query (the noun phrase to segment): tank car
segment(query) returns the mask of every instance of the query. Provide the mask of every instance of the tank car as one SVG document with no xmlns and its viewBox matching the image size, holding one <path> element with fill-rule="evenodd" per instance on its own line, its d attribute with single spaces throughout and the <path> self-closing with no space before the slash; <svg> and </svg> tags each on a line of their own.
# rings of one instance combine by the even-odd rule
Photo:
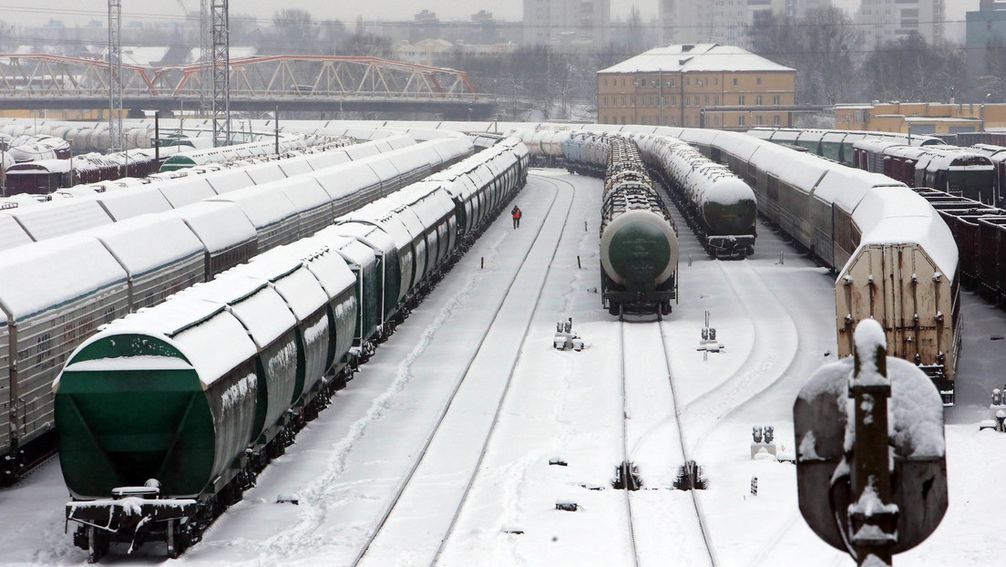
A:
<svg viewBox="0 0 1006 567">
<path fill-rule="evenodd" d="M 614 315 L 626 313 L 656 313 L 660 316 L 671 314 L 673 300 L 677 299 L 677 270 L 679 254 L 676 230 L 633 141 L 619 137 L 608 137 L 606 142 L 610 150 L 601 211 L 600 248 L 603 305 Z"/>
<path fill-rule="evenodd" d="M 757 200 L 755 194 L 745 181 L 736 176 L 726 167 L 711 160 L 689 144 L 664 136 L 646 136 L 641 141 L 642 154 L 652 170 L 664 180 L 664 185 L 712 257 L 744 257 L 753 253 L 756 235 Z"/>
</svg>

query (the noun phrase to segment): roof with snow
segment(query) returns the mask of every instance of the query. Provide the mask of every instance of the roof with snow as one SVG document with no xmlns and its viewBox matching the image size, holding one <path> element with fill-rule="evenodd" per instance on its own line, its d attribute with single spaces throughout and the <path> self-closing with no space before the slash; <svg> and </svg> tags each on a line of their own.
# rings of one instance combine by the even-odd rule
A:
<svg viewBox="0 0 1006 567">
<path fill-rule="evenodd" d="M 794 71 L 794 69 L 781 65 L 739 47 L 714 44 L 686 44 L 655 48 L 599 72 L 599 73 L 665 72 L 742 71 Z"/>
</svg>

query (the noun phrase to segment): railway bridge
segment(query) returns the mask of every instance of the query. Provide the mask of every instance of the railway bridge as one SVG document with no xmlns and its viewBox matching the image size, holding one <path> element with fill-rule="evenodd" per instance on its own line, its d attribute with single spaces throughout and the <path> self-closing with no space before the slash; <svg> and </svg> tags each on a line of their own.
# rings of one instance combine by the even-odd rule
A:
<svg viewBox="0 0 1006 567">
<path fill-rule="evenodd" d="M 272 111 L 278 106 L 282 111 L 412 113 L 434 113 L 450 119 L 485 119 L 495 115 L 496 102 L 493 96 L 477 92 L 465 71 L 414 64 L 367 56 L 307 55 L 276 55 L 232 59 L 230 65 L 231 109 L 241 111 Z M 102 60 L 44 54 L 0 54 L 0 109 L 101 109 L 109 107 L 108 64 Z M 135 112 L 142 110 L 181 111 L 198 108 L 207 97 L 212 66 L 209 62 L 188 65 L 149 67 L 126 64 L 122 65 L 123 107 Z"/>
</svg>

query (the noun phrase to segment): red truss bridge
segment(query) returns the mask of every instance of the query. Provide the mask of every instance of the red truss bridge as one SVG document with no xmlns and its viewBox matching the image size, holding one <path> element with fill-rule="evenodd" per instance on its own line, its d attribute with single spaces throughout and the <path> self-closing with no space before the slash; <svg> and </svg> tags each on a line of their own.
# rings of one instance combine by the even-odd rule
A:
<svg viewBox="0 0 1006 567">
<path fill-rule="evenodd" d="M 492 96 L 476 92 L 466 72 L 453 69 L 414 64 L 367 56 L 276 55 L 232 59 L 230 63 L 231 110 L 271 111 L 278 105 L 281 110 L 331 112 L 345 111 L 414 113 L 427 112 L 458 119 L 492 117 L 497 104 Z M 0 54 L 0 109 L 99 109 L 108 107 L 108 64 L 103 60 L 40 54 Z M 124 64 L 122 68 L 123 104 L 128 109 L 173 111 L 186 108 L 198 108 L 212 67 L 207 63 L 178 66 L 148 67 Z"/>
</svg>

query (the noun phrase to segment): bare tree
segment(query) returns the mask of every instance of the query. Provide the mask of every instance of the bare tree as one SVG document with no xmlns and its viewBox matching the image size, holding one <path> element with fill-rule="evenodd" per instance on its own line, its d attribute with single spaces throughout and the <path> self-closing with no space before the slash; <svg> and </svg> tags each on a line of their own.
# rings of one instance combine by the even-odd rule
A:
<svg viewBox="0 0 1006 567">
<path fill-rule="evenodd" d="M 849 97 L 853 92 L 856 67 L 852 54 L 859 42 L 859 36 L 849 18 L 842 10 L 832 7 L 810 10 L 801 20 L 773 16 L 761 18 L 745 31 L 752 45 L 752 51 L 778 63 L 792 67 L 797 71 L 797 100 L 803 103 L 816 104 L 833 104 Z"/>
<path fill-rule="evenodd" d="M 885 44 L 868 56 L 862 68 L 864 95 L 870 99 L 913 101 L 946 101 L 963 92 L 966 85 L 964 56 L 962 48 L 946 44 L 931 46 L 916 34 L 898 41 Z"/>
<path fill-rule="evenodd" d="M 342 55 L 370 56 L 379 57 L 390 57 L 392 53 L 392 48 L 390 40 L 386 37 L 376 35 L 367 33 L 355 33 L 345 39 L 338 53 Z"/>
<path fill-rule="evenodd" d="M 320 53 L 320 28 L 313 20 L 310 13 L 301 9 L 284 9 L 275 13 L 268 40 L 264 50 L 273 53 L 296 54 L 313 54 Z"/>
</svg>

